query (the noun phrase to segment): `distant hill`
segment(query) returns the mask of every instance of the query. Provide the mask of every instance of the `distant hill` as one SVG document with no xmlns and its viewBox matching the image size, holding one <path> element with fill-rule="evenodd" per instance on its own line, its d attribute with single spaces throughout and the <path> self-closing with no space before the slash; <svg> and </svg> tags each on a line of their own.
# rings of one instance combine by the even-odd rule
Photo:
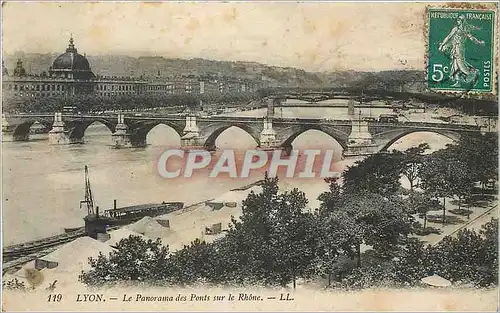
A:
<svg viewBox="0 0 500 313">
<path fill-rule="evenodd" d="M 324 83 L 319 75 L 299 69 L 269 66 L 253 62 L 240 62 L 218 61 L 197 58 L 193 59 L 168 59 L 161 57 L 134 57 L 119 55 L 100 55 L 92 56 L 87 56 L 94 74 L 102 76 L 129 76 L 150 78 L 157 77 L 168 77 L 184 75 L 191 75 L 200 76 L 204 75 L 234 77 L 262 81 L 270 85 L 316 85 Z M 28 73 L 39 74 L 47 71 L 58 54 L 39 54 L 18 52 L 13 54 L 4 55 L 5 64 L 10 72 L 14 69 L 17 59 L 22 59 L 24 66 Z"/>
<path fill-rule="evenodd" d="M 397 81 L 408 82 L 423 81 L 424 71 L 393 71 L 371 72 L 346 71 L 330 72 L 310 72 L 300 69 L 288 67 L 284 68 L 266 65 L 254 62 L 241 62 L 217 61 L 198 58 L 192 59 L 171 59 L 155 56 L 134 57 L 121 55 L 100 55 L 92 56 L 87 56 L 94 74 L 102 76 L 129 76 L 138 77 L 142 76 L 147 79 L 156 78 L 166 78 L 174 76 L 187 75 L 204 76 L 204 75 L 242 78 L 261 82 L 267 86 L 281 86 L 294 87 L 323 86 L 344 87 L 364 85 L 372 88 L 389 87 Z M 17 52 L 17 53 L 4 55 L 5 64 L 11 73 L 18 58 L 22 59 L 24 66 L 28 73 L 37 74 L 47 71 L 58 54 L 54 53 L 41 54 Z"/>
</svg>

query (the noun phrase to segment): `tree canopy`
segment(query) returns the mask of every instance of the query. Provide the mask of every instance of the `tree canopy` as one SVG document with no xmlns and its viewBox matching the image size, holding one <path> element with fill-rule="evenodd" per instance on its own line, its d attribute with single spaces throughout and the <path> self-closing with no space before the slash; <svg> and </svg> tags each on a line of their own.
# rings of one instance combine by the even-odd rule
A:
<svg viewBox="0 0 500 313">
<path fill-rule="evenodd" d="M 452 236 L 446 236 L 436 245 L 427 247 L 417 238 L 410 236 L 423 228 L 414 220 L 418 214 L 424 218 L 424 230 L 428 211 L 439 208 L 439 199 L 458 196 L 459 202 L 472 194 L 475 183 L 495 179 L 498 165 L 493 155 L 497 148 L 489 146 L 497 139 L 490 136 L 463 137 L 459 143 L 426 155 L 427 145 L 421 145 L 402 152 L 378 153 L 357 162 L 343 172 L 341 179 L 327 177 L 328 190 L 319 195 L 320 206 L 311 212 L 305 194 L 297 189 L 280 192 L 277 178 L 264 177 L 260 192 L 250 192 L 242 204 L 242 215 L 237 219 L 233 217 L 224 236 L 209 243 L 197 239 L 179 250 L 171 253 L 160 241 L 147 240 L 132 236 L 119 242 L 116 248 L 109 256 L 100 255 L 90 260 L 91 270 L 81 273 L 80 280 L 89 285 L 103 285 L 122 281 L 185 285 L 197 283 L 279 286 L 286 286 L 300 278 L 304 279 L 334 276 L 334 285 L 352 288 L 367 287 L 383 284 L 413 286 L 419 284 L 421 278 L 436 273 L 456 283 L 468 283 L 483 287 L 498 283 L 498 221 L 494 219 L 484 225 L 480 232 L 464 228 Z M 403 189 L 399 180 L 404 174 L 410 181 L 410 191 Z M 473 146 L 488 149 L 482 156 Z M 471 160 L 484 161 L 485 165 L 474 164 Z"/>
</svg>

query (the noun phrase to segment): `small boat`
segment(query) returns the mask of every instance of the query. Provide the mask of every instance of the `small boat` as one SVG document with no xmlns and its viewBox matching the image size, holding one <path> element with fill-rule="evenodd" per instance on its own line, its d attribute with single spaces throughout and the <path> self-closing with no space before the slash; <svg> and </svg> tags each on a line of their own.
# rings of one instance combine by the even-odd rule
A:
<svg viewBox="0 0 500 313">
<path fill-rule="evenodd" d="M 116 208 L 116 201 L 113 209 L 105 210 L 103 215 L 99 215 L 99 206 L 94 207 L 94 200 L 90 184 L 87 165 L 85 167 L 85 200 L 80 201 L 80 209 L 85 204 L 88 214 L 83 220 L 98 220 L 105 221 L 104 226 L 109 230 L 119 228 L 120 226 L 130 224 L 141 219 L 146 216 L 154 217 L 176 211 L 184 208 L 184 202 L 165 202 L 154 204 L 146 204 Z M 59 246 L 83 236 L 89 236 L 87 227 L 72 227 L 64 228 L 65 233 L 56 235 L 19 244 L 3 247 L 2 251 L 4 268 L 3 273 L 6 269 L 15 267 L 26 262 L 18 262 L 17 259 L 24 258 L 29 261 L 35 259 L 40 251 Z M 160 224 L 165 225 L 169 225 L 168 220 L 164 220 Z"/>
<path fill-rule="evenodd" d="M 184 204 L 183 202 L 164 202 L 162 203 L 156 203 L 137 205 L 119 208 L 110 209 L 104 211 L 104 216 L 109 217 L 108 224 L 113 226 L 130 224 L 143 218 L 147 216 L 154 217 L 170 213 L 179 210 L 183 208 Z"/>
<path fill-rule="evenodd" d="M 90 183 L 88 168 L 89 167 L 85 166 L 85 200 L 80 201 L 80 210 L 85 205 L 87 209 L 88 215 L 84 218 L 86 221 L 98 219 L 102 221 L 107 227 L 111 227 L 127 225 L 135 222 L 147 216 L 154 217 L 162 215 L 183 209 L 185 203 L 181 202 L 168 202 L 144 204 L 117 208 L 115 199 L 113 208 L 105 210 L 103 214 L 99 214 L 99 206 L 94 207 L 95 200 L 94 199 Z M 85 226 L 76 228 L 65 228 L 65 233 L 70 233 L 75 231 L 86 230 Z"/>
</svg>

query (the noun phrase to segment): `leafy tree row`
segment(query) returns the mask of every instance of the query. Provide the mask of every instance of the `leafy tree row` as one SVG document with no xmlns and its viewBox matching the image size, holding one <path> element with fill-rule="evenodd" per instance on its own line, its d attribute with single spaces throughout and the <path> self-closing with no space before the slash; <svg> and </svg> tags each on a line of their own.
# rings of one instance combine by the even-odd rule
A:
<svg viewBox="0 0 500 313">
<path fill-rule="evenodd" d="M 420 180 L 420 186 L 429 198 L 441 198 L 443 202 L 443 224 L 445 221 L 445 205 L 447 197 L 454 197 L 458 198 L 458 209 L 460 210 L 464 201 L 469 199 L 473 194 L 478 183 L 482 184 L 481 192 L 483 192 L 485 186 L 489 181 L 498 181 L 498 139 L 496 134 L 479 135 L 463 136 L 458 144 L 448 145 L 445 149 L 439 150 L 424 158 L 418 176 Z"/>
<path fill-rule="evenodd" d="M 488 133 L 484 135 L 478 134 L 461 137 L 458 143 L 448 145 L 445 149 L 438 150 L 430 154 L 425 154 L 430 147 L 425 143 L 408 149 L 402 152 L 396 151 L 375 154 L 357 162 L 354 166 L 348 167 L 343 174 L 343 192 L 352 193 L 359 191 L 365 191 L 383 195 L 394 195 L 405 193 L 400 182 L 401 177 L 405 177 L 408 181 L 410 186 L 407 199 L 413 211 L 420 213 L 426 218 L 426 212 L 437 208 L 436 200 L 441 200 L 443 212 L 443 222 L 445 222 L 446 199 L 456 197 L 458 201 L 459 211 L 464 201 L 468 200 L 478 189 L 474 187 L 480 183 L 483 187 L 479 189 L 484 192 L 484 187 L 490 182 L 498 180 L 498 138 L 496 134 Z"/>
<path fill-rule="evenodd" d="M 333 207 L 311 213 L 306 210 L 307 201 L 305 194 L 295 189 L 289 192 L 278 193 L 278 179 L 266 177 L 260 193 L 251 193 L 243 203 L 243 213 L 240 220 L 233 219 L 227 233 L 222 239 L 210 244 L 198 241 L 172 254 L 159 242 L 145 241 L 137 237 L 132 237 L 119 243 L 116 252 L 112 252 L 109 257 L 101 255 L 96 259 L 90 259 L 91 270 L 82 274 L 80 278 L 85 283 L 92 285 L 123 281 L 154 281 L 166 283 L 183 283 L 208 282 L 218 284 L 232 283 L 237 284 L 286 285 L 295 282 L 297 278 L 309 278 L 330 272 L 340 256 L 356 257 L 360 265 L 361 249 L 362 244 L 372 245 L 375 251 L 386 258 L 392 256 L 392 250 L 397 246 L 402 235 L 407 235 L 411 229 L 411 216 L 405 213 L 398 199 L 386 199 L 380 195 L 365 193 L 350 197 L 346 195 L 340 197 Z"/>
<path fill-rule="evenodd" d="M 362 288 L 386 286 L 418 286 L 422 278 L 430 275 L 437 274 L 448 279 L 453 283 L 479 287 L 489 287 L 498 285 L 498 219 L 493 219 L 485 224 L 479 232 L 466 229 L 460 230 L 455 237 L 447 236 L 435 246 L 424 246 L 421 241 L 414 239 L 410 240 L 399 256 L 393 260 L 386 262 L 379 262 L 354 269 L 340 281 L 336 285 L 348 288 Z"/>
<path fill-rule="evenodd" d="M 61 111 L 64 106 L 73 106 L 77 111 L 81 113 L 126 110 L 131 110 L 140 111 L 145 109 L 178 106 L 187 107 L 198 109 L 205 104 L 218 104 L 222 106 L 233 105 L 244 105 L 257 98 L 257 93 L 249 93 L 201 94 L 175 94 L 169 95 L 165 94 L 125 95 L 104 96 L 96 95 L 55 96 L 49 97 L 33 97 L 23 98 L 19 97 L 6 99 L 4 101 L 4 111 L 13 113 L 22 112 L 50 112 Z"/>
</svg>

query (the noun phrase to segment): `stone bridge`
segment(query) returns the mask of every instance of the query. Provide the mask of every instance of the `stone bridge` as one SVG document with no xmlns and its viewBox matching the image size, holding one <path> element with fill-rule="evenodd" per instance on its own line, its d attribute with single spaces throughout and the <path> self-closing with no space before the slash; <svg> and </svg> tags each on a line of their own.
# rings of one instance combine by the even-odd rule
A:
<svg viewBox="0 0 500 313">
<path fill-rule="evenodd" d="M 181 139 L 181 145 L 187 148 L 204 148 L 210 150 L 215 149 L 215 143 L 217 138 L 222 132 L 231 127 L 237 127 L 248 133 L 256 142 L 258 147 L 265 149 L 291 149 L 293 140 L 302 133 L 311 130 L 316 130 L 326 133 L 337 141 L 343 148 L 345 156 L 350 156 L 370 154 L 387 149 L 390 145 L 402 137 L 414 132 L 433 132 L 457 141 L 463 133 L 478 133 L 485 130 L 477 126 L 446 123 L 394 122 L 386 122 L 355 120 L 339 120 L 265 117 L 236 117 L 214 116 L 205 117 L 190 115 L 144 116 L 116 114 L 102 115 L 56 114 L 3 114 L 2 119 L 2 141 L 25 141 L 30 139 L 30 127 L 36 122 L 43 124 L 49 133 L 49 144 L 63 144 L 84 143 L 85 130 L 96 121 L 105 125 L 112 133 L 114 148 L 140 147 L 146 146 L 146 136 L 151 129 L 160 124 L 167 125 L 176 131 Z"/>
</svg>

